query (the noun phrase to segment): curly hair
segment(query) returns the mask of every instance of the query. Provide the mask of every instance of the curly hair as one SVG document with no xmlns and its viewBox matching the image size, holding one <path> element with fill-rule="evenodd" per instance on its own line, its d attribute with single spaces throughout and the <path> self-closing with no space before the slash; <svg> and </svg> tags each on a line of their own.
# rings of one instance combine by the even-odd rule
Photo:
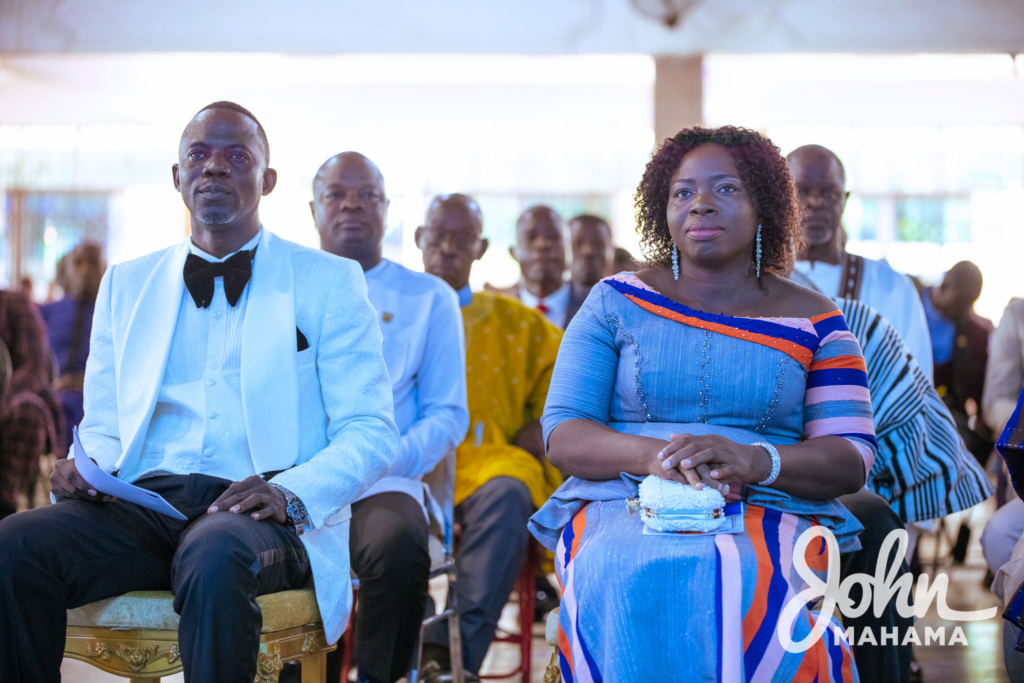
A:
<svg viewBox="0 0 1024 683">
<path fill-rule="evenodd" d="M 801 241 L 798 201 L 787 164 L 780 151 L 767 137 L 755 131 L 731 126 L 713 129 L 696 127 L 683 130 L 663 143 L 647 165 L 635 196 L 637 227 L 643 252 L 651 265 L 670 266 L 673 243 L 668 227 L 667 214 L 671 179 L 687 153 L 704 144 L 719 144 L 726 148 L 736 163 L 742 181 L 750 193 L 762 232 L 762 271 L 785 273 L 790 270 Z M 751 244 L 751 260 L 755 258 L 756 246 Z"/>
</svg>

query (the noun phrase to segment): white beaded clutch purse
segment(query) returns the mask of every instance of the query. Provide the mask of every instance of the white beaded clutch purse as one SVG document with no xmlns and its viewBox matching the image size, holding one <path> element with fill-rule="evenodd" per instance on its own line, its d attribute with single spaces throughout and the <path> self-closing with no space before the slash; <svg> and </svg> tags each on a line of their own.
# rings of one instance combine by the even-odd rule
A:
<svg viewBox="0 0 1024 683">
<path fill-rule="evenodd" d="M 725 508 L 725 499 L 719 491 L 706 487 L 698 491 L 689 485 L 649 475 L 639 485 L 639 506 L 644 524 L 650 529 L 659 532 L 692 532 L 707 533 L 717 530 L 726 521 Z"/>
</svg>

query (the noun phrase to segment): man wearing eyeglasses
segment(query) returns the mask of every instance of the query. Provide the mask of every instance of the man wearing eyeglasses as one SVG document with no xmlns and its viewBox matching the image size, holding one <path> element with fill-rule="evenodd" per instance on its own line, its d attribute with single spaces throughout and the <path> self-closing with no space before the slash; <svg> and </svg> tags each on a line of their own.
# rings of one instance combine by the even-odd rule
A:
<svg viewBox="0 0 1024 683">
<path fill-rule="evenodd" d="M 794 281 L 816 289 L 831 298 L 846 298 L 861 301 L 881 314 L 896 330 L 929 380 L 933 374 L 931 342 L 923 306 L 912 281 L 884 262 L 851 254 L 845 250 L 845 234 L 841 219 L 850 193 L 845 190 L 846 176 L 843 164 L 833 152 L 819 145 L 805 145 L 790 153 L 787 159 L 802 207 L 801 224 L 805 243 L 794 269 Z"/>
<path fill-rule="evenodd" d="M 895 330 L 930 383 L 933 375 L 931 340 L 921 299 L 909 278 L 893 270 L 888 264 L 849 253 L 845 248 L 845 235 L 841 220 L 849 193 L 845 189 L 845 170 L 839 158 L 831 151 L 819 145 L 806 145 L 791 152 L 787 159 L 802 208 L 801 225 L 805 244 L 794 267 L 792 280 L 839 300 L 848 299 L 859 301 L 877 311 Z M 862 549 L 843 555 L 841 577 L 874 571 L 887 530 L 900 528 L 904 523 L 881 497 L 866 489 L 839 499 L 868 531 L 860 536 Z M 863 680 L 905 681 L 910 678 L 913 667 L 911 645 L 877 646 L 861 642 L 852 649 Z M 860 617 L 847 619 L 845 624 L 877 632 L 888 628 L 902 631 L 913 624 L 895 610 L 891 603 L 879 614 L 870 611 Z M 912 459 L 924 457 L 923 452 L 903 455 Z M 915 525 L 909 525 L 913 540 L 916 533 Z M 876 407 L 876 416 L 885 412 Z"/>
<path fill-rule="evenodd" d="M 425 224 L 416 230 L 416 243 L 422 252 L 425 271 L 443 279 L 458 296 L 467 343 L 466 364 L 470 430 L 458 448 L 455 482 L 455 519 L 461 530 L 457 562 L 457 608 L 459 613 L 463 661 L 467 681 L 476 680 L 527 549 L 529 517 L 561 483 L 560 474 L 545 459 L 540 420 L 562 334 L 541 312 L 509 297 L 491 292 L 473 292 L 468 281 L 473 265 L 487 252 L 488 240 L 483 237 L 483 214 L 476 200 L 460 193 L 435 197 L 428 207 Z M 444 683 L 452 680 L 447 620 L 432 625 L 424 632 L 423 683 Z"/>
</svg>

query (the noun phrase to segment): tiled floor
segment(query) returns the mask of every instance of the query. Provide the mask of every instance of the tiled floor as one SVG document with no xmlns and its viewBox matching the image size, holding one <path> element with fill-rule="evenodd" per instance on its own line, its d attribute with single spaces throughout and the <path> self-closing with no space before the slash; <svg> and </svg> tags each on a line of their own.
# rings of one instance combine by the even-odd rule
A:
<svg viewBox="0 0 1024 683">
<path fill-rule="evenodd" d="M 1009 683 L 1002 662 L 1001 635 L 1001 620 L 998 615 L 994 619 L 962 624 L 968 645 L 924 646 L 916 648 L 916 654 L 922 668 L 926 683 Z M 984 522 L 991 514 L 993 503 L 989 501 L 971 514 L 972 538 L 967 560 L 962 566 L 951 566 L 947 559 L 936 571 L 949 575 L 948 606 L 956 610 L 975 610 L 997 605 L 998 601 L 982 584 L 986 569 L 978 542 Z M 125 680 L 104 674 L 83 663 L 66 660 L 62 669 L 65 683 L 112 683 Z M 518 666 L 518 649 L 509 645 L 496 645 L 491 648 L 484 666 L 484 672 L 508 671 Z M 534 625 L 533 661 L 531 683 L 542 683 L 545 669 L 553 649 L 544 642 L 542 626 Z M 929 613 L 917 623 L 917 630 L 923 640 L 926 627 L 947 626 L 947 637 L 951 637 L 954 623 L 939 620 L 934 602 Z M 517 631 L 517 608 L 510 603 L 503 614 L 501 628 Z M 934 537 L 925 537 L 921 542 L 926 563 L 934 552 Z M 436 599 L 443 603 L 444 584 L 431 586 Z M 181 674 L 164 679 L 165 683 L 184 683 Z M 950 520 L 949 526 L 953 535 L 959 524 L 959 520 Z M 948 543 L 939 554 L 948 555 Z M 507 680 L 519 681 L 518 675 Z"/>
</svg>

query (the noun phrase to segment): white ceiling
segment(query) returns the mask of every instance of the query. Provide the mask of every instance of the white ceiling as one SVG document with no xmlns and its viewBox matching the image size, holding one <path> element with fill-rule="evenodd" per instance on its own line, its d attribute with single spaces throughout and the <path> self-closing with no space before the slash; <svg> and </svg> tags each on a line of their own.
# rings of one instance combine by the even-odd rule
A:
<svg viewBox="0 0 1024 683">
<path fill-rule="evenodd" d="M 207 51 L 251 51 L 297 53 L 492 53 L 559 54 L 610 53 L 675 54 L 717 52 L 1024 52 L 1024 0 L 694 0 L 694 9 L 674 31 L 640 15 L 624 0 L 183 0 L 0 0 L 0 52 Z"/>
</svg>

